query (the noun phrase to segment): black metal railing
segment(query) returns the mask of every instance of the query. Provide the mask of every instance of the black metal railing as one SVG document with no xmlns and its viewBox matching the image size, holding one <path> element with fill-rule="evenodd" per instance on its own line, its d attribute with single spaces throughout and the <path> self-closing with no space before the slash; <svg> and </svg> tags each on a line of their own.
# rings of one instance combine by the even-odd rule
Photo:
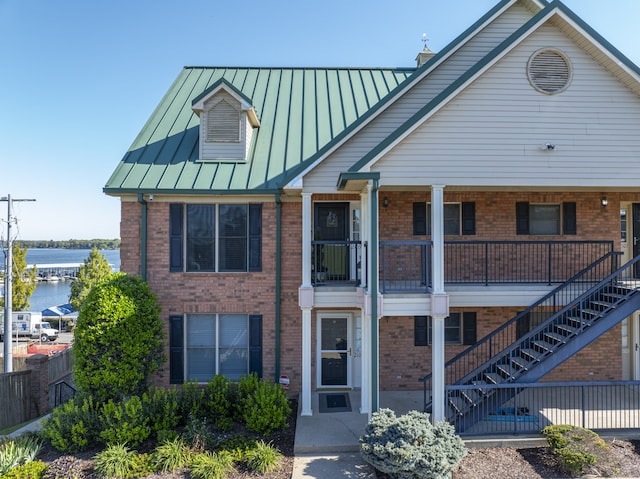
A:
<svg viewBox="0 0 640 479">
<path fill-rule="evenodd" d="M 446 284 L 550 284 L 563 283 L 591 264 L 614 250 L 614 241 L 444 241 L 444 276 Z M 431 275 L 432 241 L 380 241 L 380 288 L 382 293 L 401 292 L 428 292 L 431 284 Z"/>
<path fill-rule="evenodd" d="M 337 284 L 365 286 L 367 276 L 367 262 L 366 245 L 359 241 L 349 241 L 317 240 L 312 242 L 312 283 L 315 287 L 330 284 Z"/>
<path fill-rule="evenodd" d="M 637 409 L 640 402 L 640 381 L 618 381 L 620 382 L 519 383 L 491 385 L 450 385 L 445 387 L 445 394 L 447 401 L 462 396 L 500 395 L 510 399 L 497 406 L 491 402 L 480 404 L 473 410 L 471 422 L 473 426 L 466 428 L 455 417 L 452 421 L 457 433 L 465 436 L 537 433 L 544 427 L 554 424 L 567 424 L 582 427 L 601 432 L 606 431 L 636 429 L 640 427 L 640 414 Z"/>
<path fill-rule="evenodd" d="M 453 384 L 459 381 L 466 375 L 490 361 L 494 356 L 514 344 L 516 340 L 536 328 L 551 316 L 566 307 L 590 289 L 608 277 L 617 270 L 621 253 L 614 252 L 607 254 L 553 290 L 529 307 L 480 340 L 445 363 L 445 384 Z M 432 374 L 428 374 L 419 380 L 424 383 L 424 390 L 425 408 L 428 407 L 431 384 Z"/>
<path fill-rule="evenodd" d="M 54 384 L 54 395 L 53 406 L 55 407 L 62 404 L 71 399 L 77 394 L 77 390 L 72 386 L 65 381 L 60 381 Z"/>
</svg>

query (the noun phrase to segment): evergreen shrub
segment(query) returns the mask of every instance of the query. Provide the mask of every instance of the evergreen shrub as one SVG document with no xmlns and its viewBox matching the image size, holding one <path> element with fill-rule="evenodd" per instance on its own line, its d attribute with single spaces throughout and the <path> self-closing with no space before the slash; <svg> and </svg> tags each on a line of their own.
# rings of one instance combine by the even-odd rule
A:
<svg viewBox="0 0 640 479">
<path fill-rule="evenodd" d="M 79 395 L 55 408 L 47 419 L 45 419 L 41 433 L 44 438 L 49 440 L 54 448 L 60 451 L 72 453 L 86 450 L 101 442 L 100 434 L 101 428 L 99 409 L 92 397 Z"/>
<path fill-rule="evenodd" d="M 150 418 L 146 413 L 141 399 L 137 396 L 133 396 L 126 400 L 116 401 L 110 400 L 101 406 L 100 413 L 101 428 L 100 437 L 108 444 L 112 444 L 125 443 L 135 447 L 143 443 L 151 435 Z"/>
<path fill-rule="evenodd" d="M 234 408 L 237 398 L 237 392 L 234 382 L 223 375 L 216 375 L 207 384 L 204 392 L 205 400 L 206 415 L 217 429 L 221 431 L 227 431 L 231 430 L 233 426 Z"/>
<path fill-rule="evenodd" d="M 383 409 L 373 414 L 360 441 L 362 458 L 376 469 L 387 474 L 393 479 L 447 479 L 467 452 L 462 440 L 456 435 L 454 427 L 445 422 L 432 425 L 428 414 L 412 411 L 405 415 L 397 417 L 391 409 Z"/>
<path fill-rule="evenodd" d="M 261 381 L 253 374 L 240 379 L 238 386 L 240 396 L 239 400 L 242 420 L 249 430 L 262 434 L 268 434 L 275 430 L 284 428 L 291 412 L 291 408 L 285 392 L 279 384 Z"/>
<path fill-rule="evenodd" d="M 570 425 L 552 425 L 544 428 L 542 432 L 546 437 L 549 444 L 554 454 L 559 458 L 562 463 L 564 468 L 571 474 L 583 474 L 587 466 L 597 463 L 598 457 L 597 452 L 605 450 L 609 447 L 596 433 L 588 429 Z"/>
</svg>

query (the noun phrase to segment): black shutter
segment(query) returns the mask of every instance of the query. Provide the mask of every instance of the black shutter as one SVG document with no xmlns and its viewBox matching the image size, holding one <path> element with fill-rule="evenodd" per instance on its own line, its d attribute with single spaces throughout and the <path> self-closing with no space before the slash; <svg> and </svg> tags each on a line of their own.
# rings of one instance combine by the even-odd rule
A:
<svg viewBox="0 0 640 479">
<path fill-rule="evenodd" d="M 261 263 L 262 257 L 262 204 L 249 204 L 249 263 L 248 267 L 250 272 L 257 272 L 262 271 Z"/>
<path fill-rule="evenodd" d="M 170 272 L 183 271 L 183 204 L 170 204 L 170 216 L 169 221 L 170 239 Z"/>
<path fill-rule="evenodd" d="M 475 344 L 477 339 L 476 326 L 476 312 L 465 312 L 462 314 L 463 320 L 463 345 L 471 345 Z"/>
<path fill-rule="evenodd" d="M 475 202 L 462 202 L 462 235 L 476 235 L 476 221 L 475 206 Z"/>
<path fill-rule="evenodd" d="M 414 316 L 414 346 L 428 346 L 428 316 Z"/>
<path fill-rule="evenodd" d="M 413 235 L 426 235 L 427 231 L 426 202 L 413 202 Z"/>
<path fill-rule="evenodd" d="M 517 235 L 529 235 L 529 202 L 516 202 L 516 231 Z"/>
<path fill-rule="evenodd" d="M 563 233 L 566 235 L 577 235 L 577 225 L 576 206 L 576 202 L 564 202 L 563 205 Z"/>
<path fill-rule="evenodd" d="M 184 381 L 184 341 L 183 316 L 170 316 L 169 339 L 169 347 L 170 351 L 169 355 L 170 371 L 170 384 L 182 384 Z"/>
<path fill-rule="evenodd" d="M 263 374 L 262 363 L 262 315 L 249 315 L 249 373 L 256 373 L 260 379 Z"/>
</svg>

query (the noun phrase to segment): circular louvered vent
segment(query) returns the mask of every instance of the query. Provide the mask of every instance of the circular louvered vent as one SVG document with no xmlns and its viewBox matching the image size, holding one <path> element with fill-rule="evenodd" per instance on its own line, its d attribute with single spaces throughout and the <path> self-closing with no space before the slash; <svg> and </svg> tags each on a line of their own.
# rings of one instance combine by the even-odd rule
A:
<svg viewBox="0 0 640 479">
<path fill-rule="evenodd" d="M 554 94 L 559 93 L 565 90 L 569 84 L 571 77 L 571 70 L 569 62 L 565 55 L 558 51 L 554 50 L 542 50 L 533 54 L 529 61 L 527 68 L 529 81 L 538 91 L 548 94 Z"/>
</svg>

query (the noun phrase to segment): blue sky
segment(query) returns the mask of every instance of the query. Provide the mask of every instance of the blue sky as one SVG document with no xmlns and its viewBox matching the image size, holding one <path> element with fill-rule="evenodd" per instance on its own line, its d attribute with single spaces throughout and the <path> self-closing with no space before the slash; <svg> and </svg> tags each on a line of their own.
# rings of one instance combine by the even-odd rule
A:
<svg viewBox="0 0 640 479">
<path fill-rule="evenodd" d="M 114 238 L 119 236 L 119 200 L 102 194 L 103 185 L 183 66 L 413 66 L 415 56 L 422 47 L 421 36 L 426 31 L 431 49 L 438 52 L 499 0 L 403 0 L 394 3 L 387 0 L 260 1 L 226 2 L 211 0 L 62 0 L 0 0 L 0 196 L 11 194 L 13 198 L 35 198 L 36 202 L 15 203 L 19 239 L 65 239 Z M 640 12 L 640 0 L 568 0 L 564 3 L 634 62 L 640 64 L 640 44 L 636 30 Z M 6 203 L 0 203 L 0 219 L 6 220 Z M 0 238 L 6 238 L 6 221 L 0 223 Z"/>
</svg>

